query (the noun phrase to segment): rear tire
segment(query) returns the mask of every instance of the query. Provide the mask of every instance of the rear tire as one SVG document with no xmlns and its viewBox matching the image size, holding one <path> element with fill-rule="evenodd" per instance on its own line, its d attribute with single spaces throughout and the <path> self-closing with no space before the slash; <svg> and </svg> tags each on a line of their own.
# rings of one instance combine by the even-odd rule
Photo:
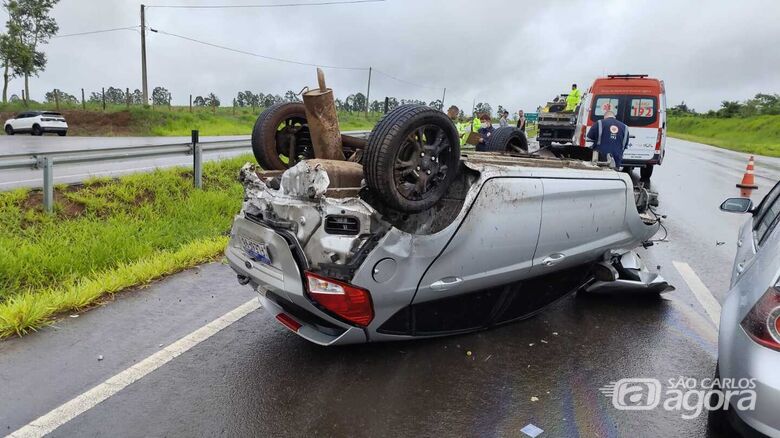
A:
<svg viewBox="0 0 780 438">
<path fill-rule="evenodd" d="M 306 118 L 305 108 L 302 103 L 288 103 L 274 104 L 261 113 L 256 122 L 252 132 L 251 142 L 254 156 L 264 170 L 284 170 L 294 165 L 299 161 L 303 159 L 315 158 Z M 289 157 L 289 141 L 291 136 L 295 138 L 294 157 Z M 283 161 L 283 156 L 287 162 Z"/>
<path fill-rule="evenodd" d="M 648 165 L 646 166 L 641 168 L 640 171 L 640 179 L 646 181 L 650 179 L 653 173 L 654 165 Z"/>
<path fill-rule="evenodd" d="M 511 127 L 500 127 L 494 131 L 488 140 L 484 150 L 492 152 L 503 152 L 522 153 L 528 151 L 528 141 L 524 134 L 518 129 Z"/>
<path fill-rule="evenodd" d="M 43 135 L 43 131 L 40 125 L 34 124 L 31 131 L 31 135 L 36 136 L 41 136 Z"/>
<path fill-rule="evenodd" d="M 444 196 L 457 174 L 460 158 L 460 145 L 458 132 L 456 127 L 446 114 L 424 105 L 411 104 L 398 107 L 383 117 L 372 131 L 364 156 L 364 175 L 370 191 L 377 194 L 378 198 L 391 208 L 399 211 L 412 213 L 426 210 L 435 204 Z"/>
<path fill-rule="evenodd" d="M 5 131 L 7 135 L 14 135 L 14 131 L 11 125 L 6 125 L 5 127 Z"/>
</svg>

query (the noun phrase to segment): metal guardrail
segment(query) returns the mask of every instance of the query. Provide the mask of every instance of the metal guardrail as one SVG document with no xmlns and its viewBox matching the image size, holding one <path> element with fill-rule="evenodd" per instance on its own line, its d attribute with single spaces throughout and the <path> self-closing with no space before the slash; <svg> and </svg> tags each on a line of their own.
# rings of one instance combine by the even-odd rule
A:
<svg viewBox="0 0 780 438">
<path fill-rule="evenodd" d="M 29 153 L 9 154 L 0 156 L 0 169 L 41 169 L 43 173 L 43 201 L 45 212 L 53 212 L 54 196 L 54 164 L 70 164 L 138 158 L 145 158 L 165 156 L 188 155 L 193 155 L 193 183 L 196 188 L 202 188 L 203 153 L 207 152 L 246 149 L 251 147 L 247 140 L 223 140 L 204 142 L 199 142 L 199 134 L 198 130 L 193 130 L 191 142 L 159 145 L 150 145 L 126 147 L 72 150 L 37 153 Z"/>
<path fill-rule="evenodd" d="M 35 153 L 29 153 L 5 154 L 0 157 L 0 170 L 7 169 L 41 169 L 43 173 L 43 203 L 45 211 L 51 213 L 54 205 L 54 164 L 73 164 L 103 161 L 169 156 L 192 155 L 193 159 L 193 185 L 198 189 L 202 188 L 203 153 L 208 152 L 250 149 L 252 145 L 246 140 L 221 140 L 205 142 L 199 142 L 199 130 L 192 130 L 191 142 L 166 144 L 90 149 L 81 149 Z M 370 133 L 367 131 L 346 131 L 342 134 L 365 138 Z"/>
</svg>

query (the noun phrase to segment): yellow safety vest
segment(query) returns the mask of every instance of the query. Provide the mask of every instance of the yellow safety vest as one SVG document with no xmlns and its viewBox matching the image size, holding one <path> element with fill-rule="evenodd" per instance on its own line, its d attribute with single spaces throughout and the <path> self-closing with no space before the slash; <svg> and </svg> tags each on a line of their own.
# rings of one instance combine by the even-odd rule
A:
<svg viewBox="0 0 780 438">
<path fill-rule="evenodd" d="M 567 102 L 566 111 L 574 111 L 576 108 L 580 101 L 580 89 L 574 89 L 568 95 L 566 99 Z"/>
</svg>

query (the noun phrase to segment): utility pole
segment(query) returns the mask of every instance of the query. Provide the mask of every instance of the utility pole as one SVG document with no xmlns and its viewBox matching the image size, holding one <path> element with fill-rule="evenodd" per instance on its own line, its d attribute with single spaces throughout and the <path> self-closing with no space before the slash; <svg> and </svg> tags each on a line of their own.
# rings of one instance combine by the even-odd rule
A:
<svg viewBox="0 0 780 438">
<path fill-rule="evenodd" d="M 145 21 L 145 5 L 141 4 L 140 7 L 141 31 L 141 52 L 142 74 L 142 92 L 143 104 L 144 106 L 148 105 L 148 96 L 147 73 L 146 51 L 145 36 L 146 32 Z"/>
<path fill-rule="evenodd" d="M 443 93 L 443 95 L 441 101 L 441 106 L 440 110 L 444 111 L 444 105 L 446 94 L 446 88 L 444 88 Z"/>
<path fill-rule="evenodd" d="M 368 82 L 367 92 L 366 97 L 366 109 L 365 107 L 366 116 L 368 116 L 368 114 L 370 106 L 370 91 L 371 81 L 372 67 L 369 67 Z"/>
</svg>

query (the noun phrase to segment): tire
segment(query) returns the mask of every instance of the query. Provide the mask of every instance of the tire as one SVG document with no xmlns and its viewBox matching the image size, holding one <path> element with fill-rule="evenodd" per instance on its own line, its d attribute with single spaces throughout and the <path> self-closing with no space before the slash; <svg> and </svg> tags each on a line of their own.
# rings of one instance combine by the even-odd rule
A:
<svg viewBox="0 0 780 438">
<path fill-rule="evenodd" d="M 314 152 L 306 119 L 305 109 L 303 103 L 280 103 L 271 106 L 261 113 L 253 127 L 251 142 L 254 155 L 259 164 L 266 170 L 285 170 L 302 159 L 314 158 Z M 289 157 L 289 141 L 291 135 L 295 138 L 295 157 Z"/>
<path fill-rule="evenodd" d="M 653 165 L 649 165 L 644 167 L 640 168 L 640 179 L 646 181 L 650 180 L 651 177 L 653 173 L 654 166 Z"/>
<path fill-rule="evenodd" d="M 526 136 L 518 129 L 511 127 L 500 127 L 494 131 L 488 140 L 484 151 L 497 152 L 528 152 L 528 142 Z"/>
<path fill-rule="evenodd" d="M 401 106 L 386 114 L 378 123 L 372 131 L 364 155 L 364 174 L 369 190 L 390 208 L 403 212 L 413 213 L 423 211 L 433 206 L 442 198 L 454 180 L 458 171 L 460 156 L 460 144 L 457 129 L 447 115 L 442 112 L 423 105 L 411 104 Z"/>
<path fill-rule="evenodd" d="M 31 135 L 36 136 L 41 136 L 43 135 L 43 131 L 40 125 L 34 124 L 31 131 Z"/>
<path fill-rule="evenodd" d="M 14 135 L 14 131 L 11 125 L 6 125 L 5 128 L 4 128 L 7 135 Z"/>
<path fill-rule="evenodd" d="M 58 135 L 61 136 L 65 136 L 67 135 L 67 131 L 61 131 L 63 132 L 58 132 Z"/>
</svg>

